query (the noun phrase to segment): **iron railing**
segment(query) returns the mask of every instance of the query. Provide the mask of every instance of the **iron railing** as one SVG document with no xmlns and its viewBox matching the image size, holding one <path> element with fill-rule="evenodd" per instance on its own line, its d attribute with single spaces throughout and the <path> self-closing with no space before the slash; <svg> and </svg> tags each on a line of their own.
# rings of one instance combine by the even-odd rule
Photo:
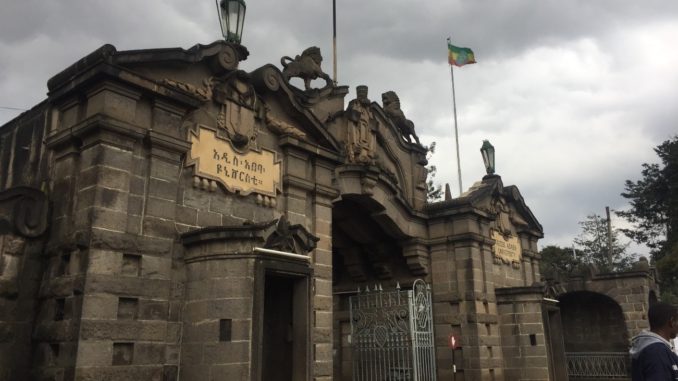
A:
<svg viewBox="0 0 678 381">
<path fill-rule="evenodd" d="M 568 352 L 566 356 L 568 376 L 571 378 L 577 378 L 626 379 L 630 377 L 630 357 L 628 353 L 624 352 Z"/>
</svg>

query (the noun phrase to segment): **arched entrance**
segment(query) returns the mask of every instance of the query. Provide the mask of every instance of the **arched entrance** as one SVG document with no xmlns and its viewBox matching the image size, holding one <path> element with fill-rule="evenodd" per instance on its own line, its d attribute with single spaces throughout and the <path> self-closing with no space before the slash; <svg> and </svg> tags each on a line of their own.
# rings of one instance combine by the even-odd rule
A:
<svg viewBox="0 0 678 381">
<path fill-rule="evenodd" d="M 607 295 L 588 291 L 577 291 L 561 295 L 558 299 L 562 318 L 564 342 L 570 379 L 584 380 L 603 377 L 609 379 L 623 379 L 627 377 L 628 363 L 628 350 L 629 340 L 624 317 L 621 306 L 614 300 Z"/>
<path fill-rule="evenodd" d="M 352 380 L 352 374 L 350 310 L 349 299 L 360 290 L 380 288 L 385 291 L 395 291 L 398 284 L 403 289 L 409 288 L 418 277 L 412 274 L 403 253 L 402 243 L 407 240 L 406 236 L 398 230 L 390 218 L 383 215 L 384 207 L 372 198 L 365 196 L 345 196 L 333 204 L 332 230 L 333 264 L 333 332 L 334 380 Z"/>
</svg>

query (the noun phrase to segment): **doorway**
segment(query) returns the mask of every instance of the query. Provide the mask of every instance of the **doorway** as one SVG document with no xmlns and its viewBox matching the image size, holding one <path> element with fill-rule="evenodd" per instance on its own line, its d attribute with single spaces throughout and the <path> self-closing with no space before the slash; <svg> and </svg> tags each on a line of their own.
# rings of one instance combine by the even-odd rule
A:
<svg viewBox="0 0 678 381">
<path fill-rule="evenodd" d="M 287 267 L 278 265 L 265 267 L 260 299 L 263 311 L 260 317 L 260 337 L 261 380 L 274 381 L 306 380 L 308 376 L 309 360 L 309 320 L 309 275 L 286 271 L 279 267 Z"/>
<path fill-rule="evenodd" d="M 263 380 L 284 381 L 292 380 L 293 348 L 294 339 L 293 334 L 293 293 L 294 283 L 292 278 L 288 278 L 276 276 L 267 276 L 265 282 L 264 318 L 263 323 Z"/>
<path fill-rule="evenodd" d="M 542 316 L 544 324 L 544 330 L 547 353 L 549 360 L 549 372 L 551 380 L 560 381 L 568 381 L 565 350 L 563 338 L 563 331 L 559 307 L 546 303 L 542 305 Z"/>
</svg>

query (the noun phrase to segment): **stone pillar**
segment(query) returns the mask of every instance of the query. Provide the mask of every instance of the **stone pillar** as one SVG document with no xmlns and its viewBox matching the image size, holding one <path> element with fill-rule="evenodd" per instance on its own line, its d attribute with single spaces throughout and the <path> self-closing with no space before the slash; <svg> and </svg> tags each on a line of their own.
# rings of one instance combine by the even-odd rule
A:
<svg viewBox="0 0 678 381">
<path fill-rule="evenodd" d="M 543 295 L 541 287 L 513 287 L 511 288 L 499 288 L 495 290 L 497 297 L 497 307 L 499 312 L 500 320 L 501 347 L 504 357 L 504 372 L 507 380 L 549 380 L 549 362 L 542 315 L 542 305 Z"/>
<path fill-rule="evenodd" d="M 438 379 L 453 379 L 453 364 L 462 369 L 463 353 L 461 349 L 456 349 L 454 355 L 448 345 L 448 335 L 454 335 L 460 342 L 462 336 L 460 310 L 460 299 L 456 262 L 454 258 L 454 245 L 443 241 L 431 245 L 431 266 L 432 294 L 434 318 L 434 328 L 436 347 L 436 362 Z M 456 361 L 452 363 L 453 355 Z"/>
<path fill-rule="evenodd" d="M 180 374 L 182 379 L 191 380 L 257 380 L 252 364 L 252 354 L 256 346 L 252 343 L 255 282 L 255 257 L 252 250 L 256 246 L 263 246 L 264 241 L 257 231 L 260 227 L 255 226 L 249 229 L 232 230 L 213 228 L 208 228 L 184 234 L 183 240 L 187 248 L 185 255 L 187 278 L 181 343 Z"/>
<path fill-rule="evenodd" d="M 171 109 L 173 119 L 159 111 L 159 106 L 145 98 L 137 91 L 116 83 L 104 81 L 84 91 L 87 97 L 79 106 L 57 106 L 52 133 L 46 140 L 55 157 L 55 195 L 54 232 L 49 242 L 50 268 L 43 281 L 43 309 L 36 330 L 36 338 L 40 343 L 58 343 L 65 380 L 97 378 L 174 379 L 177 375 L 180 316 L 176 303 L 169 302 L 181 297 L 181 289 L 173 279 L 173 259 L 177 189 L 182 164 L 181 159 L 190 145 L 179 137 L 178 121 L 186 110 L 178 108 Z M 155 124 L 163 124 L 164 132 L 154 131 Z"/>
<path fill-rule="evenodd" d="M 311 291 L 311 304 L 312 346 L 311 357 L 312 369 L 311 380 L 328 381 L 332 379 L 333 367 L 333 344 L 332 329 L 333 325 L 332 264 L 332 200 L 337 197 L 337 191 L 333 186 L 335 158 L 327 157 L 328 153 L 316 149 L 315 156 L 309 153 L 310 147 L 286 137 L 281 140 L 285 158 L 284 200 L 286 213 L 291 223 L 296 223 L 306 227 L 314 235 L 319 238 L 311 260 L 313 271 Z"/>
<path fill-rule="evenodd" d="M 493 259 L 491 251 L 492 240 L 480 233 L 487 232 L 488 226 L 479 216 L 468 214 L 451 217 L 446 221 L 438 221 L 430 226 L 431 242 L 432 289 L 434 305 L 437 354 L 438 358 L 438 378 L 449 379 L 452 375 L 451 351 L 447 346 L 448 335 L 453 334 L 459 339 L 460 347 L 455 353 L 457 380 L 503 380 L 502 355 L 499 336 L 497 307 L 494 295 L 493 274 Z"/>
<path fill-rule="evenodd" d="M 21 269 L 30 270 L 33 264 L 27 261 L 26 240 L 22 237 L 9 233 L 0 235 L 0 381 L 6 381 L 29 378 L 32 325 L 33 317 L 31 313 L 36 290 L 39 283 L 35 276 L 26 279 L 27 272 Z M 24 297 L 19 299 L 20 291 Z"/>
<path fill-rule="evenodd" d="M 314 272 L 312 292 L 313 296 L 313 313 L 312 322 L 313 328 L 314 380 L 331 380 L 333 368 L 332 337 L 333 318 L 332 313 L 332 302 L 333 298 L 332 291 L 332 213 L 331 198 L 326 194 L 318 194 L 313 205 L 314 214 L 315 235 L 320 239 L 314 254 L 313 266 Z"/>
</svg>

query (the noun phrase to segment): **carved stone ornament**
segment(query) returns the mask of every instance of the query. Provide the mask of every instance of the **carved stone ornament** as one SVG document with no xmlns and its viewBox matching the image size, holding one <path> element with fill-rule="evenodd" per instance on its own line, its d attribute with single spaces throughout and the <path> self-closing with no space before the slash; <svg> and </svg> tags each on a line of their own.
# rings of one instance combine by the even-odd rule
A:
<svg viewBox="0 0 678 381">
<path fill-rule="evenodd" d="M 242 149 L 256 143 L 255 112 L 257 105 L 257 98 L 253 87 L 248 81 L 247 73 L 240 71 L 229 73 L 222 81 L 217 81 L 213 89 L 213 100 L 220 108 L 217 119 L 217 127 L 226 131 L 230 139 L 237 148 Z"/>
<path fill-rule="evenodd" d="M 212 97 L 212 83 L 213 77 L 209 77 L 203 81 L 203 87 L 199 88 L 191 84 L 176 81 L 169 79 L 164 79 L 160 82 L 167 86 L 182 90 L 183 91 L 190 94 L 204 102 L 209 101 Z"/>
<path fill-rule="evenodd" d="M 203 87 L 197 87 L 193 85 L 169 79 L 161 80 L 163 84 L 185 92 L 205 102 L 212 101 L 216 112 L 212 113 L 208 111 L 220 131 L 240 150 L 245 150 L 256 147 L 257 130 L 255 121 L 261 110 L 261 106 L 254 89 L 250 82 L 249 76 L 245 71 L 236 70 L 219 77 L 215 76 L 203 80 Z"/>
<path fill-rule="evenodd" d="M 264 246 L 266 248 L 286 252 L 305 255 L 315 248 L 319 238 L 315 237 L 302 226 L 298 224 L 294 225 L 290 225 L 284 214 L 278 221 L 275 229 L 268 237 Z"/>
<path fill-rule="evenodd" d="M 500 198 L 496 198 L 492 203 L 490 207 L 490 212 L 496 216 L 494 227 L 498 232 L 508 238 L 512 233 L 511 226 L 511 212 L 509 206 Z"/>
<path fill-rule="evenodd" d="M 492 224 L 491 233 L 491 238 L 495 240 L 495 244 L 493 247 L 493 253 L 495 257 L 495 263 L 515 264 L 519 264 L 522 257 L 522 253 L 519 238 L 512 233 L 511 224 L 511 212 L 510 208 L 504 200 L 500 197 L 496 197 L 492 201 L 487 211 L 495 216 L 495 220 Z"/>
<path fill-rule="evenodd" d="M 401 109 L 399 97 L 397 95 L 394 91 L 389 91 L 382 94 L 383 109 L 385 113 L 391 120 L 398 129 L 407 142 L 412 142 L 411 135 L 415 140 L 416 144 L 421 145 L 418 137 L 415 132 L 414 123 L 410 120 L 406 119 L 405 115 Z"/>
<path fill-rule="evenodd" d="M 48 203 L 47 198 L 43 192 L 37 189 L 25 187 L 15 187 L 0 192 L 0 234 L 16 233 L 21 236 L 29 238 L 34 238 L 40 236 L 46 231 L 48 222 Z"/>
<path fill-rule="evenodd" d="M 347 159 L 349 163 L 371 165 L 375 165 L 376 147 L 376 133 L 374 129 L 374 117 L 371 108 L 371 102 L 367 97 L 368 90 L 367 86 L 357 86 L 357 98 L 349 102 L 346 113 L 348 121 L 346 147 Z"/>
<path fill-rule="evenodd" d="M 268 128 L 273 132 L 280 135 L 289 135 L 298 139 L 302 140 L 306 140 L 306 134 L 298 128 L 282 120 L 273 117 L 268 107 L 265 107 L 265 121 Z"/>
<path fill-rule="evenodd" d="M 288 83 L 291 78 L 296 77 L 301 78 L 304 82 L 304 89 L 307 91 L 311 90 L 310 83 L 313 79 L 321 78 L 326 81 L 326 86 L 320 90 L 331 89 L 333 86 L 333 82 L 329 76 L 321 70 L 321 64 L 323 59 L 319 47 L 309 47 L 303 51 L 301 55 L 298 55 L 293 59 L 287 56 L 281 57 L 281 65 L 283 66 L 282 75 L 284 80 Z"/>
</svg>

